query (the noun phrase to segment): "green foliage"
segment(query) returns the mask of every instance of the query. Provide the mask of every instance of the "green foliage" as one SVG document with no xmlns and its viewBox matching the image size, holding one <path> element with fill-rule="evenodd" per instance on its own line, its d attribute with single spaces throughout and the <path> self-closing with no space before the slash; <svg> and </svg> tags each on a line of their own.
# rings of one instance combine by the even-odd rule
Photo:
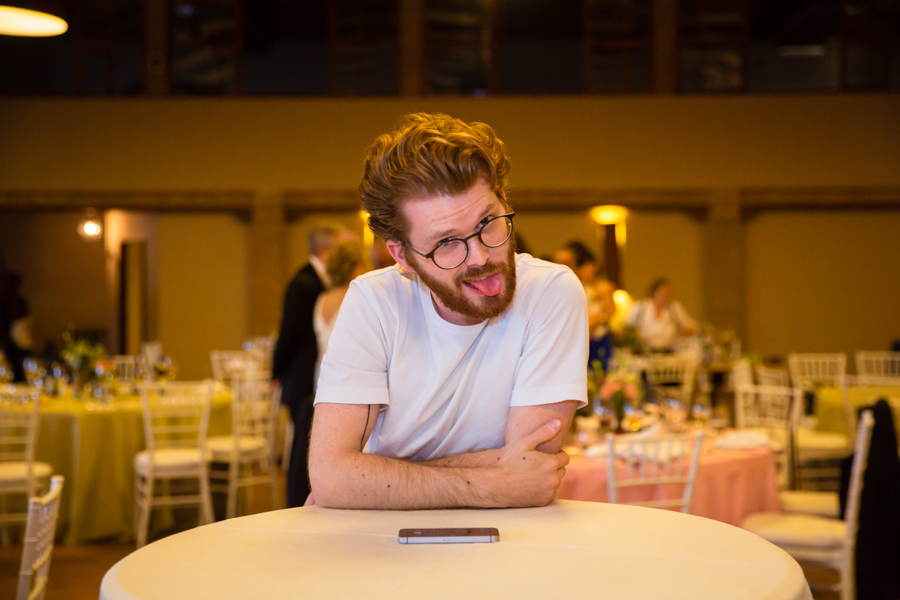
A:
<svg viewBox="0 0 900 600">
<path fill-rule="evenodd" d="M 65 346 L 61 353 L 62 358 L 72 373 L 77 377 L 87 377 L 93 374 L 97 361 L 105 357 L 107 353 L 105 347 L 101 344 L 92 341 L 86 338 L 81 338 L 74 340 L 70 332 L 66 331 L 63 335 Z"/>
</svg>

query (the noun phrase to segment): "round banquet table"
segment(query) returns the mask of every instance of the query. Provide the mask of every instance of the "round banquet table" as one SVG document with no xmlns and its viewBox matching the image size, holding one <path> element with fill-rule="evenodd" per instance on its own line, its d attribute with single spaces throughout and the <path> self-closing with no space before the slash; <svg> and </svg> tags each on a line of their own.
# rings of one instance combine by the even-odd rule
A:
<svg viewBox="0 0 900 600">
<path fill-rule="evenodd" d="M 103 577 L 100 600 L 175 600 L 191 598 L 240 599 L 249 598 L 410 599 L 509 598 L 526 599 L 567 598 L 640 599 L 653 598 L 807 600 L 813 598 L 800 567 L 787 553 L 749 532 L 710 520 L 663 510 L 585 502 L 557 501 L 546 507 L 523 509 L 408 511 L 353 511 L 309 507 L 275 511 L 224 521 L 179 533 L 146 546 L 121 560 Z M 424 527 L 498 527 L 501 541 L 489 544 L 402 545 L 397 542 L 399 529 Z"/>
<path fill-rule="evenodd" d="M 745 517 L 758 512 L 781 512 L 778 493 L 777 470 L 773 451 L 767 446 L 747 449 L 718 449 L 707 441 L 701 453 L 692 499 L 691 514 L 739 526 Z M 608 474 L 606 458 L 594 458 L 575 453 L 566 469 L 566 474 L 557 493 L 557 498 L 564 499 L 600 502 L 608 502 Z M 683 486 L 678 484 L 626 488 L 620 491 L 623 502 L 655 500 L 678 497 L 683 493 Z M 620 470 L 624 475 L 625 465 L 620 465 Z"/>
<path fill-rule="evenodd" d="M 135 454 L 145 449 L 142 409 L 137 395 L 119 395 L 110 403 L 75 399 L 68 395 L 55 398 L 41 396 L 40 419 L 35 454 L 36 460 L 51 464 L 54 473 L 66 477 L 60 508 L 57 537 L 65 544 L 77 544 L 112 537 L 124 541 L 134 539 L 134 516 L 135 496 L 133 462 Z M 231 432 L 231 395 L 229 391 L 217 388 L 214 394 L 210 418 L 209 435 L 223 435 Z M 156 530 L 171 525 L 171 515 L 159 510 L 161 517 L 154 521 Z"/>
</svg>

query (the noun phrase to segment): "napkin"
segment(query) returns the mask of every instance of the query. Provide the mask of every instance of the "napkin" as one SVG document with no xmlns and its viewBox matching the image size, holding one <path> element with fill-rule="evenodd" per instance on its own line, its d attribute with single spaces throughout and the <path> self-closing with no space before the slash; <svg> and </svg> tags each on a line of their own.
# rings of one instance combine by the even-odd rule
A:
<svg viewBox="0 0 900 600">
<path fill-rule="evenodd" d="M 743 449 L 769 445 L 771 441 L 764 431 L 751 429 L 737 431 L 720 436 L 714 440 L 717 447 L 728 449 Z"/>
</svg>

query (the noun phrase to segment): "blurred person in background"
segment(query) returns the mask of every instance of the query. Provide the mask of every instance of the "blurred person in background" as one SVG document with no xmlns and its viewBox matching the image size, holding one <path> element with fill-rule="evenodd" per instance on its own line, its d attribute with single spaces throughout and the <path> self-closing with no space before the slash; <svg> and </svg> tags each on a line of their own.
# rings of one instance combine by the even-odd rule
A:
<svg viewBox="0 0 900 600">
<path fill-rule="evenodd" d="M 626 320 L 626 325 L 636 327 L 638 336 L 644 346 L 651 351 L 672 351 L 677 337 L 694 335 L 697 331 L 697 323 L 677 300 L 673 299 L 672 283 L 665 277 L 660 277 L 650 285 L 648 297 L 637 302 Z"/>
<path fill-rule="evenodd" d="M 608 323 L 617 310 L 612 296 L 616 286 L 607 279 L 598 276 L 599 269 L 596 257 L 583 243 L 573 239 L 555 253 L 554 262 L 568 266 L 578 277 L 584 287 L 588 310 L 590 340 L 588 364 L 599 361 L 605 373 L 613 350 L 613 338 Z"/>
<path fill-rule="evenodd" d="M 370 250 L 370 256 L 372 269 L 376 270 L 392 266 L 396 264 L 393 258 L 387 248 L 386 242 L 381 238 L 376 236 Z"/>
<path fill-rule="evenodd" d="M 313 313 L 318 297 L 331 285 L 326 266 L 327 255 L 338 232 L 335 228 L 316 228 L 309 233 L 307 240 L 309 262 L 297 272 L 286 290 L 281 325 L 273 356 L 272 369 L 272 379 L 281 385 L 281 401 L 290 411 L 294 434 L 286 483 L 287 508 L 301 506 L 310 491 L 307 464 L 309 429 L 313 411 L 314 378 L 318 361 L 318 346 L 313 324 Z"/>
<path fill-rule="evenodd" d="M 313 313 L 313 324 L 318 346 L 318 354 L 317 371 L 326 350 L 330 336 L 335 324 L 342 302 L 352 280 L 368 271 L 364 247 L 357 241 L 348 240 L 335 243 L 328 253 L 326 264 L 326 270 L 331 282 L 330 289 L 321 294 L 316 301 Z"/>
<path fill-rule="evenodd" d="M 13 382 L 26 382 L 23 364 L 24 359 L 33 355 L 35 350 L 36 340 L 34 320 L 27 302 L 22 294 L 21 289 L 24 280 L 21 274 L 12 271 L 6 278 L 5 294 L 2 299 L 2 304 L 0 321 L 3 325 L 3 351 L 13 370 Z"/>
</svg>

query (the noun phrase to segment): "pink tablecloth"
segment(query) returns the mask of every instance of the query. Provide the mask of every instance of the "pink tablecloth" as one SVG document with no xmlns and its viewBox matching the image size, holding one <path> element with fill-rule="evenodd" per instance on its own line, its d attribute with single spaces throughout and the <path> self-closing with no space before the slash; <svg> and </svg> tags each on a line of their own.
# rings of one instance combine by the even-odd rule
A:
<svg viewBox="0 0 900 600">
<path fill-rule="evenodd" d="M 704 517 L 739 526 L 745 517 L 755 512 L 777 512 L 781 510 L 778 494 L 775 459 L 772 450 L 765 447 L 744 450 L 725 450 L 705 448 L 701 455 L 690 514 Z M 581 455 L 573 455 L 567 470 L 556 497 L 562 499 L 604 502 L 608 500 L 607 481 L 607 464 L 605 458 L 591 458 Z M 623 489 L 622 502 L 676 497 L 682 493 L 683 486 L 671 485 Z"/>
</svg>

